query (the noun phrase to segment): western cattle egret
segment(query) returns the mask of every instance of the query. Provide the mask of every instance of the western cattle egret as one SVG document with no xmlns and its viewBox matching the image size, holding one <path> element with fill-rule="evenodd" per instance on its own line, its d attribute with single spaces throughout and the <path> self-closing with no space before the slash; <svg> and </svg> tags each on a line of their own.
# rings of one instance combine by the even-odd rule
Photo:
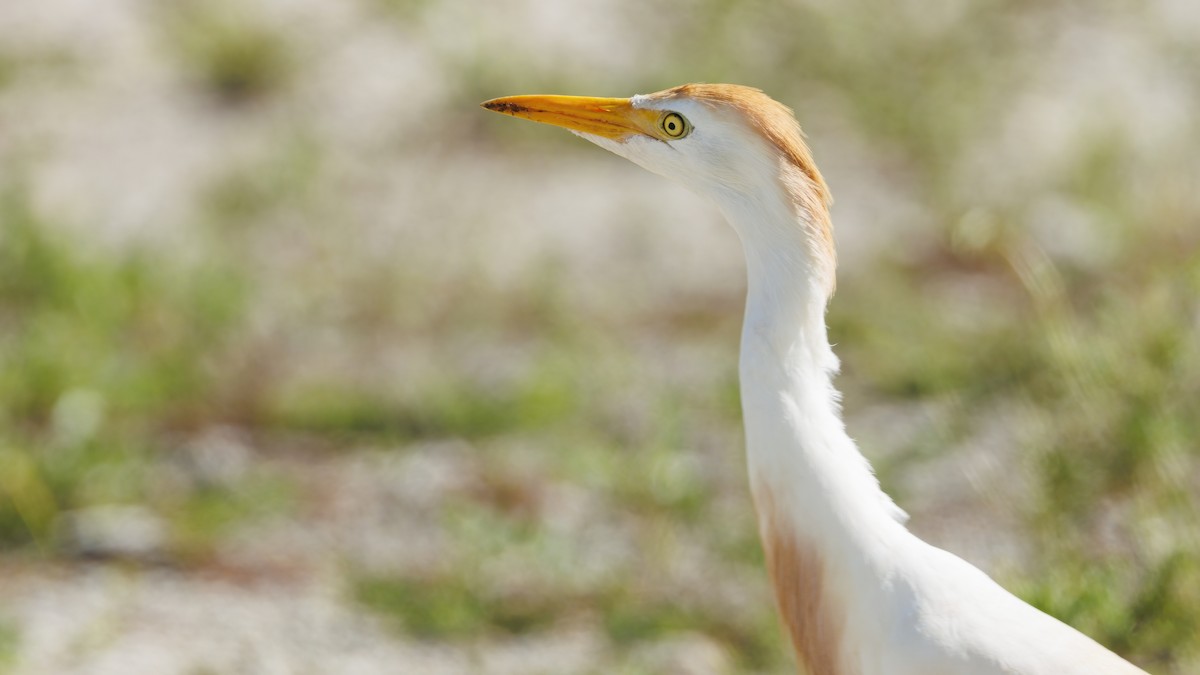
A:
<svg viewBox="0 0 1200 675">
<path fill-rule="evenodd" d="M 1019 600 L 969 563 L 916 537 L 904 527 L 905 515 L 881 489 L 871 467 L 844 429 L 832 380 L 839 364 L 828 342 L 824 314 L 834 287 L 835 255 L 829 212 L 831 197 L 790 110 L 756 89 L 733 85 L 688 84 L 653 94 L 616 98 L 535 95 L 498 98 L 481 104 L 494 112 L 560 126 L 653 172 L 677 180 L 715 203 L 743 242 L 748 281 L 739 368 L 751 490 L 779 610 L 803 670 L 813 675 L 1129 675 L 1143 672 L 1073 628 Z"/>
</svg>

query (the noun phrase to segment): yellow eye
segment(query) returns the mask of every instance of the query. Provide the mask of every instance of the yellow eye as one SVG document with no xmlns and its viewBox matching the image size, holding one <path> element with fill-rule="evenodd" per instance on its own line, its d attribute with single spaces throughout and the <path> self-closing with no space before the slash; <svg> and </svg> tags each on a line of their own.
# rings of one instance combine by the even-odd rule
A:
<svg viewBox="0 0 1200 675">
<path fill-rule="evenodd" d="M 677 139 L 684 137 L 690 130 L 689 125 L 683 117 L 677 113 L 671 112 L 663 116 L 660 122 L 660 127 L 665 135 L 671 138 Z"/>
</svg>

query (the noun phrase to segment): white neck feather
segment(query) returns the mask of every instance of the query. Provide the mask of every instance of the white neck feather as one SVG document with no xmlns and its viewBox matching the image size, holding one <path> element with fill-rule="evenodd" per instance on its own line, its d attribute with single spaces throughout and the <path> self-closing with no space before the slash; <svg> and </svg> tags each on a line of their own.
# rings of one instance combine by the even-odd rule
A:
<svg viewBox="0 0 1200 675">
<path fill-rule="evenodd" d="M 824 317 L 830 287 L 807 230 L 810 217 L 781 189 L 755 195 L 722 194 L 717 201 L 743 242 L 749 278 L 740 360 L 740 381 L 751 485 L 780 608 L 801 657 L 812 672 L 842 673 L 839 636 L 857 613 L 854 607 L 869 608 L 870 580 L 878 580 L 891 552 L 908 534 L 901 523 L 904 515 L 882 491 L 869 465 L 845 431 L 840 414 L 839 395 L 831 382 L 839 364 L 828 341 Z"/>
<path fill-rule="evenodd" d="M 752 485 L 768 480 L 776 485 L 776 495 L 787 495 L 789 511 L 808 536 L 837 539 L 888 529 L 904 516 L 881 490 L 865 458 L 846 433 L 840 415 L 839 394 L 831 381 L 839 366 L 828 340 L 825 322 L 828 282 L 808 233 L 810 215 L 798 210 L 783 188 L 756 195 L 725 195 L 718 200 L 723 212 L 742 240 L 747 265 L 748 289 L 740 358 L 741 385 Z"/>
</svg>

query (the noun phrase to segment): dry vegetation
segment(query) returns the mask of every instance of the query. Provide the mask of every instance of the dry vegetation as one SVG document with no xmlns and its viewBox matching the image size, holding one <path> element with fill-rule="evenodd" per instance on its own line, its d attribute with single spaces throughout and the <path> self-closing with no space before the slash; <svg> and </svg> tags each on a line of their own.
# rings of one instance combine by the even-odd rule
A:
<svg viewBox="0 0 1200 675">
<path fill-rule="evenodd" d="M 1200 670 L 1200 169 L 1200 14 L 1191 2 L 805 2 L 471 2 L 452 0 L 4 3 L 0 17 L 0 673 L 785 673 L 791 668 L 771 604 L 744 480 L 735 351 L 743 286 L 737 240 L 699 199 L 560 132 L 486 116 L 477 101 L 511 93 L 633 94 L 692 80 L 755 84 L 796 108 L 832 187 L 843 268 L 829 323 L 842 359 L 848 425 L 921 535 L 979 564 L 1011 588 L 1156 673 L 1182 675 Z"/>
</svg>

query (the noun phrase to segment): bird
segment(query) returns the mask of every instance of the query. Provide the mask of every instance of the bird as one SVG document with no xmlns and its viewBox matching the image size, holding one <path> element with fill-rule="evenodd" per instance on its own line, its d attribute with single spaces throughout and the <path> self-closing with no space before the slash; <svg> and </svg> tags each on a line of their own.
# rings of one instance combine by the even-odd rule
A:
<svg viewBox="0 0 1200 675">
<path fill-rule="evenodd" d="M 686 84 L 654 93 L 622 98 L 549 95 L 506 96 L 480 104 L 490 111 L 563 128 L 654 173 L 672 179 L 711 201 L 738 235 L 745 258 L 747 285 L 738 367 L 749 486 L 776 606 L 801 671 L 810 675 L 1134 675 L 1141 670 L 1072 627 L 1022 601 L 969 562 L 919 538 L 906 527 L 907 516 L 882 489 L 873 469 L 847 432 L 840 411 L 840 395 L 832 381 L 840 366 L 828 337 L 825 314 L 835 287 L 836 256 L 830 212 L 832 198 L 792 110 L 756 88 L 729 84 Z"/>
</svg>

